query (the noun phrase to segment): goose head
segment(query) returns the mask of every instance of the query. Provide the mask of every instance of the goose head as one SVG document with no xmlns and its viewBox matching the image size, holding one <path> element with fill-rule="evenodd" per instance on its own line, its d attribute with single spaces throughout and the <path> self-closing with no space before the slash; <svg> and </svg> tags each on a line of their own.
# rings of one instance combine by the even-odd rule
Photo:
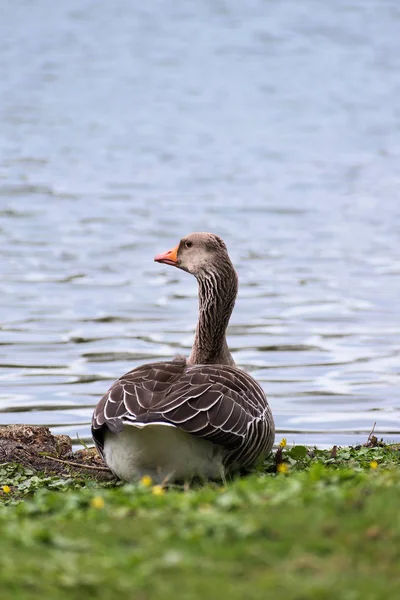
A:
<svg viewBox="0 0 400 600">
<path fill-rule="evenodd" d="M 220 237 L 212 233 L 196 232 L 188 235 L 182 238 L 177 246 L 168 251 L 155 256 L 154 261 L 174 266 L 194 275 L 198 279 L 207 274 L 219 271 L 225 264 L 231 264 L 225 243 Z"/>
</svg>

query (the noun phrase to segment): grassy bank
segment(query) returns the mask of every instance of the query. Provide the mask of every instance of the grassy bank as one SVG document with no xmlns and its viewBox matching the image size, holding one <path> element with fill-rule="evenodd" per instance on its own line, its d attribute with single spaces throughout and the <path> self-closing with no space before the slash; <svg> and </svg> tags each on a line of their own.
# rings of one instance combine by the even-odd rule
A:
<svg viewBox="0 0 400 600">
<path fill-rule="evenodd" d="M 116 597 L 130 599 L 199 598 L 262 599 L 280 597 L 286 600 L 340 599 L 357 600 L 398 599 L 400 594 L 400 452 L 393 446 L 310 452 L 300 446 L 281 451 L 265 465 L 262 471 L 233 481 L 223 486 L 213 484 L 191 489 L 163 489 L 146 480 L 137 485 L 98 484 L 86 478 L 61 479 L 36 475 L 17 466 L 0 466 L 0 557 L 0 583 L 4 596 L 18 600 L 46 598 L 107 599 Z"/>
</svg>

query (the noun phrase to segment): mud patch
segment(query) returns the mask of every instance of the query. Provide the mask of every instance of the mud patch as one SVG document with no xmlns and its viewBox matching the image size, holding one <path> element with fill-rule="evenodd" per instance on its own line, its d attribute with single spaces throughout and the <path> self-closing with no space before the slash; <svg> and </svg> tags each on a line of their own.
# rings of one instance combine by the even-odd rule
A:
<svg viewBox="0 0 400 600">
<path fill-rule="evenodd" d="M 114 478 L 113 474 L 108 469 L 94 448 L 79 450 L 73 453 L 71 439 L 65 435 L 53 435 L 47 427 L 39 426 L 12 425 L 0 427 L 0 463 L 17 463 L 39 472 L 69 477 L 74 474 L 85 474 L 99 480 L 110 480 Z"/>
</svg>

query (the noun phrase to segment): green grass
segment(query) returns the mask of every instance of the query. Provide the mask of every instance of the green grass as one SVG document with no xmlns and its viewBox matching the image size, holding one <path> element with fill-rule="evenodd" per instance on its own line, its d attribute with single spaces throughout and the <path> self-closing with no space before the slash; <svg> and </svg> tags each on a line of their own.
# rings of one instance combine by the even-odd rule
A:
<svg viewBox="0 0 400 600">
<path fill-rule="evenodd" d="M 258 473 L 236 479 L 225 486 L 212 484 L 185 490 L 173 488 L 157 496 L 159 489 L 140 485 L 99 485 L 87 479 L 60 479 L 35 475 L 14 465 L 0 466 L 0 484 L 10 486 L 0 496 L 0 578 L 3 596 L 14 600 L 45 599 L 170 599 L 220 599 L 347 600 L 397 600 L 400 595 L 400 452 L 393 446 L 308 452 L 306 448 L 299 446 L 278 453 L 278 463 L 286 465 L 287 473 L 276 473 L 276 458 L 271 458 Z"/>
</svg>

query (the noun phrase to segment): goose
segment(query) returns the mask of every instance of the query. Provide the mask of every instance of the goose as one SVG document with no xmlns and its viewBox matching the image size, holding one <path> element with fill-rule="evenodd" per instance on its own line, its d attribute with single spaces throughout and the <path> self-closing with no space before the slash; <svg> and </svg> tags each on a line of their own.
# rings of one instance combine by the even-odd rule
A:
<svg viewBox="0 0 400 600">
<path fill-rule="evenodd" d="M 119 378 L 95 407 L 92 420 L 92 435 L 98 451 L 109 468 L 120 479 L 133 483 L 147 474 L 155 482 L 189 481 L 194 478 L 224 480 L 227 475 L 248 470 L 263 460 L 271 450 L 275 436 L 274 420 L 263 389 L 249 374 L 236 367 L 226 342 L 226 331 L 238 292 L 238 278 L 224 242 L 219 236 L 209 233 L 192 233 L 182 238 L 176 247 L 154 257 L 155 262 L 174 266 L 195 276 L 198 282 L 199 314 L 192 351 L 188 359 L 178 356 L 170 361 L 155 362 L 137 367 Z"/>
</svg>

